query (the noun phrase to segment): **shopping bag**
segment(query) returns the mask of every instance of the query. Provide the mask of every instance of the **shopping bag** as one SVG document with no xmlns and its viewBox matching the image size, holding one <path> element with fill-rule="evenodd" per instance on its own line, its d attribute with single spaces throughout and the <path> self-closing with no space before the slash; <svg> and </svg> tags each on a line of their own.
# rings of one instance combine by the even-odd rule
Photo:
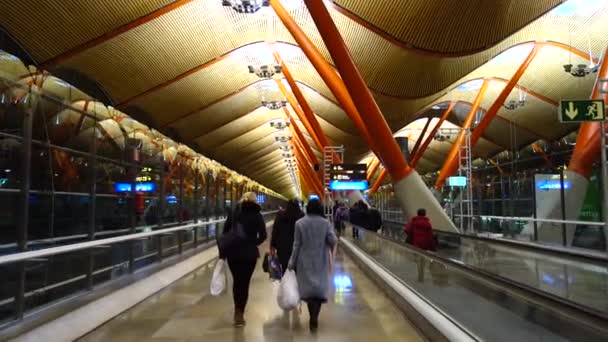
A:
<svg viewBox="0 0 608 342">
<path fill-rule="evenodd" d="M 280 308 L 284 310 L 291 310 L 297 308 L 300 301 L 298 286 L 295 272 L 292 270 L 287 270 L 281 281 L 277 297 L 277 301 Z"/>
<path fill-rule="evenodd" d="M 210 293 L 214 296 L 218 296 L 225 290 L 226 286 L 227 278 L 226 263 L 224 259 L 219 259 L 216 264 L 213 272 L 210 289 Z"/>
<path fill-rule="evenodd" d="M 278 258 L 274 257 L 271 256 L 269 260 L 269 275 L 271 280 L 281 280 L 283 276 L 283 272 L 282 267 Z"/>
</svg>

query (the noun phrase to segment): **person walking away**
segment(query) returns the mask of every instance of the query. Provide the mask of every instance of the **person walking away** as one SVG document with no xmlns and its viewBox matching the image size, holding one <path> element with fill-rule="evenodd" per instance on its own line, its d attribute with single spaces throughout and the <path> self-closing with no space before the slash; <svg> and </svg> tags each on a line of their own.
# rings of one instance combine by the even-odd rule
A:
<svg viewBox="0 0 608 342">
<path fill-rule="evenodd" d="M 289 260 L 292 253 L 294 238 L 295 225 L 296 221 L 305 216 L 304 215 L 297 201 L 292 199 L 287 204 L 286 209 L 280 212 L 275 219 L 272 230 L 270 247 L 271 245 L 271 255 L 278 257 L 280 263 L 282 267 L 283 273 L 287 268 Z"/>
<path fill-rule="evenodd" d="M 319 200 L 310 200 L 306 208 L 306 216 L 296 222 L 293 250 L 288 266 L 289 270 L 295 270 L 301 299 L 307 303 L 310 317 L 310 331 L 315 332 L 318 327 L 318 319 L 322 303 L 327 302 L 329 283 L 329 251 L 336 247 L 337 237 L 330 222 L 324 218 L 322 205 Z"/>
<path fill-rule="evenodd" d="M 337 209 L 334 215 L 334 227 L 339 237 L 341 235 L 344 229 L 345 225 L 349 218 L 349 211 L 345 204 L 341 203 L 339 207 Z"/>
<path fill-rule="evenodd" d="M 422 208 L 417 210 L 417 216 L 413 217 L 406 227 L 405 231 L 407 235 L 407 240 L 411 242 L 411 244 L 421 249 L 426 250 L 435 250 L 436 246 L 433 231 L 432 226 L 428 217 L 426 217 L 426 210 Z"/>
<path fill-rule="evenodd" d="M 233 278 L 234 322 L 235 326 L 239 327 L 245 325 L 244 314 L 248 298 L 250 282 L 259 256 L 258 246 L 266 240 L 267 236 L 265 223 L 261 213 L 261 207 L 256 201 L 256 195 L 252 192 L 245 193 L 233 212 L 229 214 L 224 226 L 223 235 L 234 229 L 240 224 L 245 234 L 246 238 L 238 240 L 225 251 L 220 251 L 220 259 L 226 259 Z"/>
</svg>

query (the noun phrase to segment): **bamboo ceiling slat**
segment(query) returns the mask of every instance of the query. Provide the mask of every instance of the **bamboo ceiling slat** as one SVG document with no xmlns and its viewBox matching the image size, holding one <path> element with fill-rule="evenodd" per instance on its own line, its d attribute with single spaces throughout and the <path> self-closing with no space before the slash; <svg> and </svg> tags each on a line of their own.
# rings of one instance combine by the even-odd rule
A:
<svg viewBox="0 0 608 342">
<path fill-rule="evenodd" d="M 385 1 L 345 0 L 337 0 L 336 4 L 345 8 L 398 39 L 414 47 L 424 50 L 449 53 L 458 52 L 467 52 L 486 48 L 493 45 L 524 26 L 564 0 L 558 0 L 531 1 L 525 0 L 487 1 L 480 0 L 450 1 L 426 1 L 422 0 L 406 1 L 393 0 Z"/>
<path fill-rule="evenodd" d="M 0 22 L 18 41 L 22 43 L 37 61 L 44 61 L 80 44 L 95 38 L 117 27 L 132 21 L 155 10 L 173 2 L 173 0 L 151 0 L 143 1 L 121 0 L 88 1 L 78 0 L 63 0 L 59 1 L 39 0 L 20 0 L 16 1 L 0 1 Z"/>
<path fill-rule="evenodd" d="M 195 138 L 195 141 L 204 142 L 207 147 L 216 147 L 227 141 L 232 136 L 237 136 L 248 132 L 258 127 L 263 123 L 278 119 L 283 118 L 284 114 L 278 110 L 276 111 L 268 109 L 264 107 L 260 107 L 254 111 L 240 117 L 240 118 L 220 127 L 209 133 L 199 137 Z"/>
<path fill-rule="evenodd" d="M 206 134 L 216 128 L 226 124 L 238 118 L 245 113 L 250 112 L 261 106 L 261 102 L 257 95 L 257 90 L 252 87 L 246 87 L 244 91 L 236 95 L 232 96 L 205 109 L 187 117 L 171 125 L 187 139 L 194 136 Z"/>
</svg>

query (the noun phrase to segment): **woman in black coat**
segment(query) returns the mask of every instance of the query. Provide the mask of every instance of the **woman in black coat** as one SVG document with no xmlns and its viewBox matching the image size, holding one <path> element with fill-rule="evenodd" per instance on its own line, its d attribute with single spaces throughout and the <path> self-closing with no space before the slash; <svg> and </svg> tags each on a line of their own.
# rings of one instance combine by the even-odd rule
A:
<svg viewBox="0 0 608 342">
<path fill-rule="evenodd" d="M 304 216 L 304 214 L 301 210 L 297 201 L 295 200 L 290 200 L 287 204 L 286 210 L 281 211 L 277 216 L 274 222 L 271 237 L 271 253 L 277 256 L 282 267 L 283 272 L 285 272 L 292 252 L 294 239 L 295 222 Z"/>
<path fill-rule="evenodd" d="M 254 193 L 249 192 L 244 194 L 240 202 L 233 213 L 229 215 L 225 223 L 223 234 L 225 234 L 236 227 L 240 222 L 246 237 L 244 240 L 239 240 L 232 245 L 225 251 L 220 250 L 220 259 L 227 259 L 228 265 L 233 277 L 233 296 L 235 309 L 234 316 L 234 322 L 235 326 L 245 326 L 244 313 L 247 302 L 250 283 L 255 267 L 259 255 L 258 246 L 264 242 L 267 238 L 266 227 L 264 220 L 261 214 L 261 209 L 260 205 L 256 203 L 256 197 Z"/>
</svg>

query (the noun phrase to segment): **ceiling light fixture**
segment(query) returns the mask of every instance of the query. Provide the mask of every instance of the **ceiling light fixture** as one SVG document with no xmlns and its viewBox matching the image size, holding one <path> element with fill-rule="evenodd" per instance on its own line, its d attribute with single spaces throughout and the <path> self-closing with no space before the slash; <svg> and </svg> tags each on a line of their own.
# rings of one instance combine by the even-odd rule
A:
<svg viewBox="0 0 608 342">
<path fill-rule="evenodd" d="M 222 5 L 224 6 L 231 7 L 239 13 L 254 13 L 258 11 L 262 7 L 269 7 L 269 0 L 222 0 Z"/>
<path fill-rule="evenodd" d="M 276 142 L 285 143 L 289 142 L 292 138 L 293 137 L 287 136 L 276 136 L 275 139 Z"/>
<path fill-rule="evenodd" d="M 282 67 L 279 65 L 264 65 L 257 67 L 250 65 L 249 64 L 248 69 L 249 69 L 249 73 L 253 73 L 255 74 L 260 78 L 266 79 L 271 77 L 282 72 Z"/>
<path fill-rule="evenodd" d="M 288 101 L 261 101 L 262 105 L 269 109 L 274 110 L 276 110 L 281 109 L 281 108 L 286 106 L 287 102 Z"/>
<path fill-rule="evenodd" d="M 503 107 L 508 110 L 514 110 L 521 107 L 524 107 L 526 103 L 527 95 L 526 93 L 520 90 L 519 95 L 519 99 L 517 100 L 511 100 L 503 104 Z"/>
<path fill-rule="evenodd" d="M 272 121 L 270 122 L 270 126 L 278 130 L 283 130 L 291 125 L 289 124 L 291 123 L 282 120 L 278 120 L 276 121 Z"/>
<path fill-rule="evenodd" d="M 594 65 L 588 66 L 585 64 L 580 64 L 576 65 L 570 64 L 564 64 L 563 67 L 565 72 L 570 74 L 575 77 L 584 77 L 589 74 L 591 73 L 595 73 L 599 70 L 599 65 Z"/>
</svg>

